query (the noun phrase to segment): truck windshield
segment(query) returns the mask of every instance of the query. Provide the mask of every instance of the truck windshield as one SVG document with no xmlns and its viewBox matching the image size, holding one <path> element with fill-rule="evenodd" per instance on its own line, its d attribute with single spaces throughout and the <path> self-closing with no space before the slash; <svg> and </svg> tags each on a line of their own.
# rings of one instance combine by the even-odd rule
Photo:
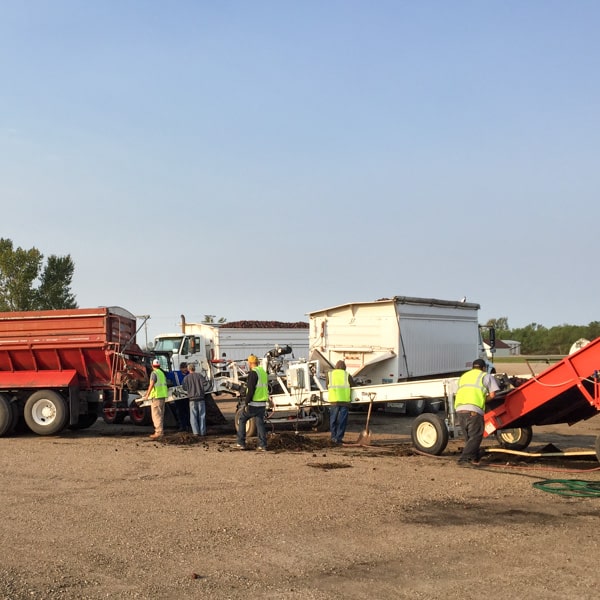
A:
<svg viewBox="0 0 600 600">
<path fill-rule="evenodd" d="M 159 351 L 168 351 L 178 353 L 180 349 L 181 343 L 181 337 L 173 337 L 169 338 L 163 338 L 157 339 L 154 350 Z"/>
</svg>

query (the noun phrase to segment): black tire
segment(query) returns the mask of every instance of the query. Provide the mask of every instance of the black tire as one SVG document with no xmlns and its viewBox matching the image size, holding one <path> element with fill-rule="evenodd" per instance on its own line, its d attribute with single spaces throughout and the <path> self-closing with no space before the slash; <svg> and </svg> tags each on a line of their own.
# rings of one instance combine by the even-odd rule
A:
<svg viewBox="0 0 600 600">
<path fill-rule="evenodd" d="M 445 423 L 441 418 L 434 414 L 425 413 L 416 417 L 413 423 L 411 431 L 411 438 L 414 446 L 420 451 L 428 454 L 439 455 L 444 451 L 447 446 L 449 438 L 449 434 L 448 429 Z"/>
<path fill-rule="evenodd" d="M 54 435 L 60 432 L 67 426 L 69 413 L 66 400 L 59 394 L 51 390 L 40 390 L 30 395 L 25 404 L 24 411 L 24 418 L 27 425 L 31 431 L 39 435 Z"/>
<path fill-rule="evenodd" d="M 17 408 L 15 404 L 11 402 L 4 394 L 0 394 L 0 437 L 8 435 L 14 431 L 18 417 Z"/>
<path fill-rule="evenodd" d="M 78 423 L 73 425 L 69 425 L 69 429 L 74 430 L 79 430 L 86 429 L 92 426 L 97 420 L 99 416 L 95 413 L 88 413 L 79 416 Z"/>
<path fill-rule="evenodd" d="M 151 411 L 150 407 L 141 407 L 132 405 L 129 411 L 129 417 L 132 423 L 138 426 L 147 426 L 152 424 L 152 420 Z"/>
<path fill-rule="evenodd" d="M 328 407 L 322 407 L 320 408 L 314 408 L 310 409 L 310 414 L 316 416 L 316 423 L 312 427 L 314 431 L 321 432 L 326 432 L 330 430 L 330 415 Z"/>
<path fill-rule="evenodd" d="M 598 436 L 597 436 L 595 444 L 595 450 L 598 461 L 600 461 L 600 435 Z"/>
<path fill-rule="evenodd" d="M 246 422 L 246 437 L 253 437 L 257 435 L 257 429 L 255 416 Z M 244 408 L 240 408 L 236 411 L 234 420 L 236 433 L 239 430 L 239 424 L 240 416 Z"/>
<path fill-rule="evenodd" d="M 103 420 L 108 424 L 122 424 L 127 416 L 127 412 L 122 410 L 116 410 L 116 405 L 112 402 L 109 401 L 104 404 L 102 414 Z"/>
<path fill-rule="evenodd" d="M 18 406 L 16 402 L 9 403 L 12 411 L 13 421 L 12 425 L 9 429 L 8 433 L 10 434 L 16 431 L 20 422 Z"/>
<path fill-rule="evenodd" d="M 427 403 L 427 401 L 423 399 L 418 400 L 410 400 L 406 401 L 406 415 L 414 417 L 421 415 L 425 410 Z"/>
<path fill-rule="evenodd" d="M 528 447 L 532 439 L 533 434 L 531 427 L 527 426 L 528 427 L 498 430 L 495 433 L 495 437 L 502 448 L 520 451 Z"/>
</svg>

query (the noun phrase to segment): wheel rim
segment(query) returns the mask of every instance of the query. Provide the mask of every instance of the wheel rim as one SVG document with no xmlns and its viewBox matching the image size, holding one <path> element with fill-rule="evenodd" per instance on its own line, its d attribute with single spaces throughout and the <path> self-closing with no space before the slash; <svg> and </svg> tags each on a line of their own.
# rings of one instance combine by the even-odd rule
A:
<svg viewBox="0 0 600 600">
<path fill-rule="evenodd" d="M 500 436 L 503 441 L 508 444 L 514 444 L 519 442 L 523 437 L 523 431 L 518 428 L 513 429 L 506 429 L 501 431 Z"/>
<path fill-rule="evenodd" d="M 311 425 L 314 427 L 320 427 L 323 423 L 324 419 L 324 415 L 321 411 L 311 410 L 309 414 L 315 419 L 314 423 Z"/>
<path fill-rule="evenodd" d="M 56 420 L 57 414 L 57 410 L 55 404 L 47 399 L 41 399 L 35 403 L 31 410 L 31 418 L 37 425 L 46 426 L 51 424 Z"/>
<path fill-rule="evenodd" d="M 424 422 L 419 424 L 416 430 L 416 436 L 419 443 L 422 447 L 430 448 L 434 446 L 438 438 L 438 435 L 436 429 L 432 423 Z"/>
<path fill-rule="evenodd" d="M 113 407 L 111 406 L 104 409 L 104 413 L 108 419 L 113 420 L 115 419 L 117 415 L 117 410 Z"/>
</svg>

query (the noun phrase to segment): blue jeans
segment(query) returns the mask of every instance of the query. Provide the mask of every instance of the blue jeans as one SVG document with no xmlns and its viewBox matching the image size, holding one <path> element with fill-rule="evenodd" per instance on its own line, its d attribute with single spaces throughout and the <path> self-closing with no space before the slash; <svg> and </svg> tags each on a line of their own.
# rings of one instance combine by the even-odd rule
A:
<svg viewBox="0 0 600 600">
<path fill-rule="evenodd" d="M 349 409 L 347 403 L 336 404 L 335 402 L 329 405 L 330 417 L 330 424 L 331 440 L 336 443 L 342 443 L 346 428 L 348 419 Z"/>
<path fill-rule="evenodd" d="M 190 421 L 193 434 L 204 436 L 206 435 L 206 405 L 204 400 L 190 400 L 189 405 Z"/>
<path fill-rule="evenodd" d="M 267 447 L 266 433 L 265 418 L 266 406 L 256 406 L 248 405 L 245 410 L 241 411 L 239 418 L 239 422 L 237 434 L 237 443 L 245 447 L 246 435 L 246 424 L 249 419 L 255 418 L 259 446 L 266 449 Z"/>
</svg>

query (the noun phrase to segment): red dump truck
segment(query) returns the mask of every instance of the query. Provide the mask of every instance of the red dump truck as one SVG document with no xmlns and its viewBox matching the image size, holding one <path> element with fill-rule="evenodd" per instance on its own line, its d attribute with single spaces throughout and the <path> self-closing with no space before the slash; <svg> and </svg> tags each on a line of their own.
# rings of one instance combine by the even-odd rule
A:
<svg viewBox="0 0 600 600">
<path fill-rule="evenodd" d="M 136 342 L 136 317 L 121 307 L 101 307 L 92 309 L 77 309 L 0 313 L 0 436 L 8 435 L 23 422 L 33 432 L 40 435 L 55 435 L 67 427 L 78 429 L 90 427 L 105 408 L 125 404 L 129 394 L 146 388 L 148 384 L 148 355 L 141 350 Z"/>
</svg>

